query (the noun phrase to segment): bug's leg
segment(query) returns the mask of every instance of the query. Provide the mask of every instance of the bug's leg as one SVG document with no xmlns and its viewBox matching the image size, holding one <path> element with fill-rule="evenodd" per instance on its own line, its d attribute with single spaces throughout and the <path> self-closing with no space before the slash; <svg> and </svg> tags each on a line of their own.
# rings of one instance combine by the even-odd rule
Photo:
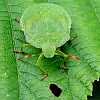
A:
<svg viewBox="0 0 100 100">
<path fill-rule="evenodd" d="M 68 58 L 80 59 L 79 57 L 74 56 L 70 55 L 66 55 L 66 54 L 59 50 L 56 50 L 57 53 L 55 54 L 58 55 L 63 56 L 65 58 L 70 57 Z"/>
<path fill-rule="evenodd" d="M 23 51 L 23 48 L 33 46 L 29 44 L 24 44 L 22 45 L 21 46 L 21 51 Z"/>
<path fill-rule="evenodd" d="M 32 54 L 24 56 L 19 59 L 26 59 L 26 58 L 35 56 L 39 55 L 39 57 L 36 63 L 37 67 L 39 67 L 39 69 L 40 69 L 46 74 L 41 78 L 41 82 L 47 75 L 47 72 L 43 71 L 45 70 L 43 69 L 39 66 L 40 62 L 43 57 L 43 53 L 39 54 L 35 54 L 31 55 Z"/>
<path fill-rule="evenodd" d="M 66 58 L 63 58 L 63 60 L 59 67 L 61 69 L 63 69 L 67 71 L 69 69 L 65 66 L 65 62 Z"/>
<path fill-rule="evenodd" d="M 26 55 L 20 58 L 21 59 L 25 59 L 29 57 L 33 57 L 38 55 L 34 54 L 29 54 L 31 55 Z"/>
<path fill-rule="evenodd" d="M 39 66 L 40 62 L 43 57 L 43 53 L 41 53 L 36 63 L 36 65 L 46 74 L 41 78 L 41 82 L 47 75 L 47 72 L 43 71 L 45 70 L 43 69 Z"/>
<path fill-rule="evenodd" d="M 37 66 L 39 66 L 40 62 L 43 57 L 43 53 L 41 53 L 36 63 Z"/>
<path fill-rule="evenodd" d="M 47 77 L 48 74 L 45 72 L 45 75 L 41 78 L 41 82 L 45 77 Z"/>
<path fill-rule="evenodd" d="M 28 44 L 25 44 L 21 45 L 21 51 L 15 50 L 13 51 L 19 51 L 15 53 L 19 53 L 23 52 L 24 54 L 23 49 L 23 48 L 27 47 L 31 47 L 33 45 Z M 20 58 L 21 59 L 25 59 L 29 57 L 37 56 L 41 54 L 28 54 L 30 55 L 26 55 Z"/>
<path fill-rule="evenodd" d="M 19 19 L 15 19 L 16 21 L 20 23 L 20 20 Z"/>
<path fill-rule="evenodd" d="M 61 66 L 60 64 L 60 68 L 66 70 L 67 72 L 68 68 L 65 66 Z"/>
<path fill-rule="evenodd" d="M 20 58 L 21 59 L 25 59 L 29 57 L 38 56 L 39 55 L 39 57 L 36 63 L 37 67 L 38 67 L 46 74 L 41 78 L 41 82 L 47 75 L 47 72 L 43 71 L 45 70 L 43 69 L 39 66 L 40 62 L 43 57 L 43 53 L 39 54 L 35 54 L 26 55 Z M 21 51 L 19 50 L 14 50 L 13 52 L 19 53 L 23 53 L 24 55 L 23 48 L 25 47 L 32 46 L 29 44 L 25 44 L 21 46 Z"/>
<path fill-rule="evenodd" d="M 69 39 L 69 41 L 70 41 L 74 40 L 77 36 L 76 34 L 74 37 Z"/>
<path fill-rule="evenodd" d="M 20 23 L 20 20 L 19 19 L 15 19 L 16 21 Z M 21 26 L 20 30 L 24 32 L 24 30 Z"/>
<path fill-rule="evenodd" d="M 24 52 L 19 50 L 14 50 L 12 51 L 16 53 L 20 53 L 24 54 Z"/>
<path fill-rule="evenodd" d="M 22 45 L 21 46 L 21 50 L 13 50 L 13 52 L 20 53 L 24 54 L 23 49 L 25 47 L 32 46 L 29 44 L 24 44 Z"/>
</svg>

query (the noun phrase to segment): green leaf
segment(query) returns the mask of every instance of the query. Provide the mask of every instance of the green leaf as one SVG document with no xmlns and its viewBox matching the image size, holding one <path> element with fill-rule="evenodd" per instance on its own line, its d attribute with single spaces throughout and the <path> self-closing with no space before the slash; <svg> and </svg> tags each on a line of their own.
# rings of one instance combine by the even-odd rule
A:
<svg viewBox="0 0 100 100">
<path fill-rule="evenodd" d="M 0 55 L 0 100 L 59 100 L 87 100 L 87 96 L 92 95 L 92 84 L 94 80 L 98 80 L 100 76 L 100 33 L 99 35 L 100 29 L 100 12 L 99 14 L 100 8 L 100 1 L 98 0 L 13 0 L 0 0 Z M 25 9 L 35 3 L 43 3 L 41 2 L 55 3 L 61 6 L 68 12 L 71 17 L 72 21 L 71 36 L 77 35 L 77 39 L 76 37 L 70 44 L 66 43 L 63 47 L 62 45 L 62 51 L 68 54 L 77 56 L 81 58 L 81 60 L 75 60 L 70 58 L 66 59 L 65 64 L 69 69 L 67 72 L 63 69 L 59 69 L 59 65 L 63 64 L 63 60 L 61 57 L 57 56 L 51 59 L 43 58 L 40 64 L 40 67 L 44 69 L 44 70 L 48 72 L 48 76 L 42 81 L 40 81 L 40 80 L 44 74 L 45 73 L 41 71 L 41 69 L 36 66 L 36 62 L 38 58 L 38 56 L 29 58 L 23 60 L 19 59 L 21 57 L 25 55 L 21 54 L 15 54 L 14 55 L 13 50 L 21 50 L 21 45 L 26 43 L 24 35 L 22 31 L 20 31 L 20 27 L 19 23 L 15 21 L 16 18 L 20 19 L 21 16 Z M 55 84 L 53 88 L 56 88 L 56 84 L 62 91 L 59 97 L 54 96 L 50 89 L 51 84 Z M 32 54 L 40 53 L 40 50 L 31 47 L 27 47 L 26 52 Z"/>
</svg>

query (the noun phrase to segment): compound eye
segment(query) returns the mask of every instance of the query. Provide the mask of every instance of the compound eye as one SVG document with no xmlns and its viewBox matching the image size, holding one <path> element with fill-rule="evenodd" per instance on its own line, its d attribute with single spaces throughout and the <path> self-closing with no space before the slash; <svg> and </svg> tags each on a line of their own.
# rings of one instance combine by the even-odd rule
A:
<svg viewBox="0 0 100 100">
<path fill-rule="evenodd" d="M 43 46 L 39 49 L 42 50 L 43 50 Z"/>
<path fill-rule="evenodd" d="M 54 47 L 56 51 L 57 49 L 59 48 L 55 46 Z"/>
</svg>

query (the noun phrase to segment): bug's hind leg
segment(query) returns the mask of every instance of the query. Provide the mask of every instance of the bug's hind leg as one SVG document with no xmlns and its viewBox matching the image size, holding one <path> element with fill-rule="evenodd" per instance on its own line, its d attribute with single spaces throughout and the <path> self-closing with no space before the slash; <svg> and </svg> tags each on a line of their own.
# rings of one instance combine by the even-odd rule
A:
<svg viewBox="0 0 100 100">
<path fill-rule="evenodd" d="M 16 19 L 14 20 L 20 23 L 20 20 L 18 19 Z M 24 30 L 21 26 L 20 30 L 24 32 Z"/>
<path fill-rule="evenodd" d="M 67 73 L 68 69 L 65 65 L 65 59 L 67 58 L 63 58 L 63 60 L 59 67 L 60 69 L 64 69 Z"/>
<path fill-rule="evenodd" d="M 68 68 L 65 66 L 61 66 L 60 64 L 59 68 L 62 69 L 66 70 L 67 72 Z"/>
<path fill-rule="evenodd" d="M 15 19 L 16 21 L 20 23 L 20 20 L 19 19 Z"/>
<path fill-rule="evenodd" d="M 74 40 L 77 36 L 76 34 L 75 36 L 69 39 L 69 41 L 70 41 Z"/>
<path fill-rule="evenodd" d="M 45 77 L 47 77 L 48 74 L 46 72 L 45 75 L 41 78 L 41 82 Z"/>
</svg>

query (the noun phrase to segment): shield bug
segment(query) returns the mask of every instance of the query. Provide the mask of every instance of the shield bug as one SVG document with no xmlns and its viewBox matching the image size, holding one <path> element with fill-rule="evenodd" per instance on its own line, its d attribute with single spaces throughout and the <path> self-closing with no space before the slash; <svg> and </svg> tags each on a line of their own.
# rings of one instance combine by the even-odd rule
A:
<svg viewBox="0 0 100 100">
<path fill-rule="evenodd" d="M 47 58 L 51 58 L 55 56 L 53 55 L 58 55 L 62 56 L 66 58 L 67 57 L 72 57 L 76 59 L 80 59 L 77 57 L 73 56 L 64 54 L 64 53 L 56 48 L 60 47 L 67 42 L 67 41 L 72 40 L 77 36 L 75 34 L 74 38 L 70 38 L 70 34 L 71 22 L 70 16 L 68 14 L 62 7 L 55 4 L 45 3 L 41 3 L 43 4 L 35 4 L 26 9 L 27 10 L 23 13 L 21 18 L 19 22 L 20 22 L 21 27 L 24 32 L 25 37 L 27 42 L 33 46 L 37 48 L 40 48 L 42 51 L 37 61 L 37 66 L 42 70 L 46 73 L 45 74 L 42 78 L 41 80 L 43 80 L 47 75 L 47 74 L 43 69 L 39 67 L 39 63 L 44 55 Z M 22 59 L 26 59 L 24 58 L 35 56 L 35 54 L 33 55 L 27 55 L 21 58 Z M 19 53 L 23 53 L 23 51 L 14 50 L 14 52 Z M 18 19 L 17 20 L 18 22 Z"/>
</svg>

